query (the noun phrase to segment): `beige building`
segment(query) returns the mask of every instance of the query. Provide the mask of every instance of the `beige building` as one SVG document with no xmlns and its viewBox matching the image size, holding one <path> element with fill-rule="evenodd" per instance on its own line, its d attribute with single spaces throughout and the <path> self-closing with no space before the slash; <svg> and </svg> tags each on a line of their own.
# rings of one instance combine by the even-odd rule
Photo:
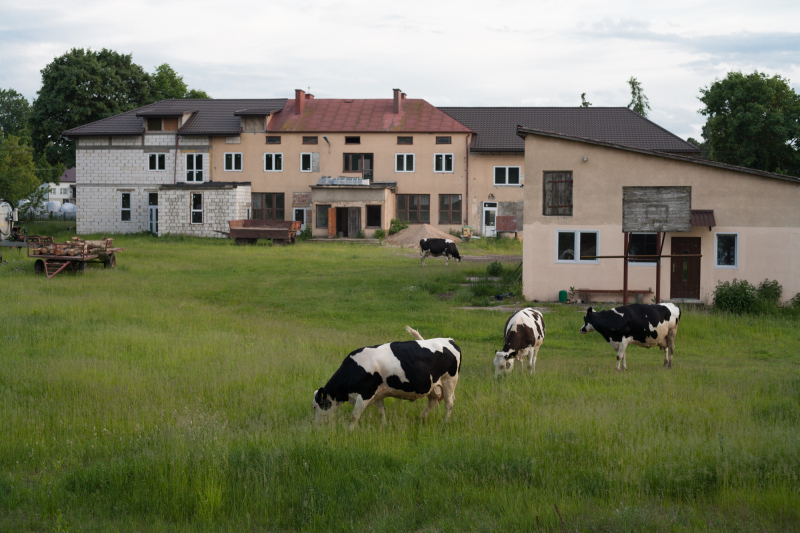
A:
<svg viewBox="0 0 800 533">
<path fill-rule="evenodd" d="M 665 234 L 663 255 L 702 254 L 700 258 L 662 258 L 661 299 L 694 299 L 709 302 L 718 282 L 744 278 L 755 285 L 767 278 L 781 282 L 785 301 L 800 292 L 800 179 L 786 176 L 522 127 L 518 133 L 525 143 L 525 166 L 528 180 L 525 195 L 524 296 L 531 300 L 557 300 L 560 291 L 571 287 L 595 290 L 622 290 L 624 259 L 594 259 L 589 256 L 620 255 L 624 253 L 622 226 L 622 186 L 691 186 L 692 232 Z M 651 260 L 629 264 L 629 288 L 655 290 L 656 264 Z M 646 255 L 655 253 L 656 235 L 643 233 L 631 235 L 631 253 Z M 620 294 L 608 293 L 596 297 L 604 301 L 619 300 Z M 648 303 L 654 294 L 647 294 L 645 299 Z"/>
</svg>

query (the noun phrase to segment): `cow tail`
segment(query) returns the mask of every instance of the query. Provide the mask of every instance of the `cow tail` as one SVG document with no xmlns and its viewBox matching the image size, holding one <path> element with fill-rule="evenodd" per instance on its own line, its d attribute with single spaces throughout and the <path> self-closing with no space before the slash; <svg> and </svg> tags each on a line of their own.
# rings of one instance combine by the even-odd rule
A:
<svg viewBox="0 0 800 533">
<path fill-rule="evenodd" d="M 408 325 L 404 327 L 408 333 L 417 340 L 424 340 L 424 338 L 415 330 L 409 326 Z"/>
</svg>

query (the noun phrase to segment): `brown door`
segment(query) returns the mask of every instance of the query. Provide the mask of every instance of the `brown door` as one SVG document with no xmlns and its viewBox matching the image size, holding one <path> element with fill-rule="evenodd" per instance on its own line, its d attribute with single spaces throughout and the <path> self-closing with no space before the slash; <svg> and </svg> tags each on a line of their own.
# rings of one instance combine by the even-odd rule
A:
<svg viewBox="0 0 800 533">
<path fill-rule="evenodd" d="M 700 299 L 700 257 L 671 257 L 671 279 L 670 298 L 683 298 Z M 671 246 L 671 255 L 700 254 L 700 247 L 701 239 L 693 237 L 672 237 Z"/>
<path fill-rule="evenodd" d="M 348 236 L 351 238 L 355 238 L 361 230 L 361 207 L 348 207 L 348 223 L 347 227 L 348 231 Z"/>
<path fill-rule="evenodd" d="M 336 208 L 328 208 L 328 236 L 333 237 L 337 234 L 336 213 Z"/>
</svg>

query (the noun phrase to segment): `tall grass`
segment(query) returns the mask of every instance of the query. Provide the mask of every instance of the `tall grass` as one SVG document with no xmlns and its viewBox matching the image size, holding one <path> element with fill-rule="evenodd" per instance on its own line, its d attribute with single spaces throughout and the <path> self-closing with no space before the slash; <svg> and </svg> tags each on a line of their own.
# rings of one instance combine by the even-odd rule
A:
<svg viewBox="0 0 800 533">
<path fill-rule="evenodd" d="M 443 531 L 532 530 L 561 531 L 556 503 L 568 528 L 589 531 L 792 530 L 800 523 L 800 332 L 792 317 L 735 317 L 686 311 L 679 330 L 673 371 L 662 370 L 659 352 L 631 347 L 627 374 L 614 373 L 614 352 L 597 336 L 579 336 L 583 310 L 554 304 L 545 315 L 547 334 L 533 377 L 520 370 L 500 381 L 493 378 L 492 356 L 501 346 L 505 312 L 466 310 L 436 293 L 461 290 L 464 276 L 484 276 L 486 266 L 433 261 L 424 269 L 402 250 L 342 244 L 301 243 L 290 247 L 238 247 L 225 240 L 116 236 L 115 244 L 125 247 L 114 270 L 91 268 L 83 275 L 65 273 L 48 280 L 33 275 L 32 261 L 12 254 L 0 269 L 0 320 L 0 530 L 152 531 Z M 463 348 L 463 365 L 452 422 L 444 426 L 442 408 L 421 424 L 422 403 L 387 401 L 387 427 L 370 408 L 352 433 L 345 429 L 350 407 L 345 405 L 331 425 L 312 427 L 311 396 L 355 347 L 408 338 L 402 327 L 408 323 L 427 337 L 450 336 Z"/>
</svg>

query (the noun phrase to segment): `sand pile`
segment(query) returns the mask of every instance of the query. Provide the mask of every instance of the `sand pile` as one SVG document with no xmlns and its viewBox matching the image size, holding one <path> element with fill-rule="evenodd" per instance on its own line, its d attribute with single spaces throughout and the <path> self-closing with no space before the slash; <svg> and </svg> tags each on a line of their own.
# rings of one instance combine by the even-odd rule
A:
<svg viewBox="0 0 800 533">
<path fill-rule="evenodd" d="M 387 237 L 386 244 L 392 246 L 396 246 L 412 248 L 419 247 L 420 240 L 424 238 L 438 238 L 449 239 L 457 241 L 455 237 L 436 228 L 427 224 L 421 225 L 413 225 L 391 236 Z"/>
</svg>

